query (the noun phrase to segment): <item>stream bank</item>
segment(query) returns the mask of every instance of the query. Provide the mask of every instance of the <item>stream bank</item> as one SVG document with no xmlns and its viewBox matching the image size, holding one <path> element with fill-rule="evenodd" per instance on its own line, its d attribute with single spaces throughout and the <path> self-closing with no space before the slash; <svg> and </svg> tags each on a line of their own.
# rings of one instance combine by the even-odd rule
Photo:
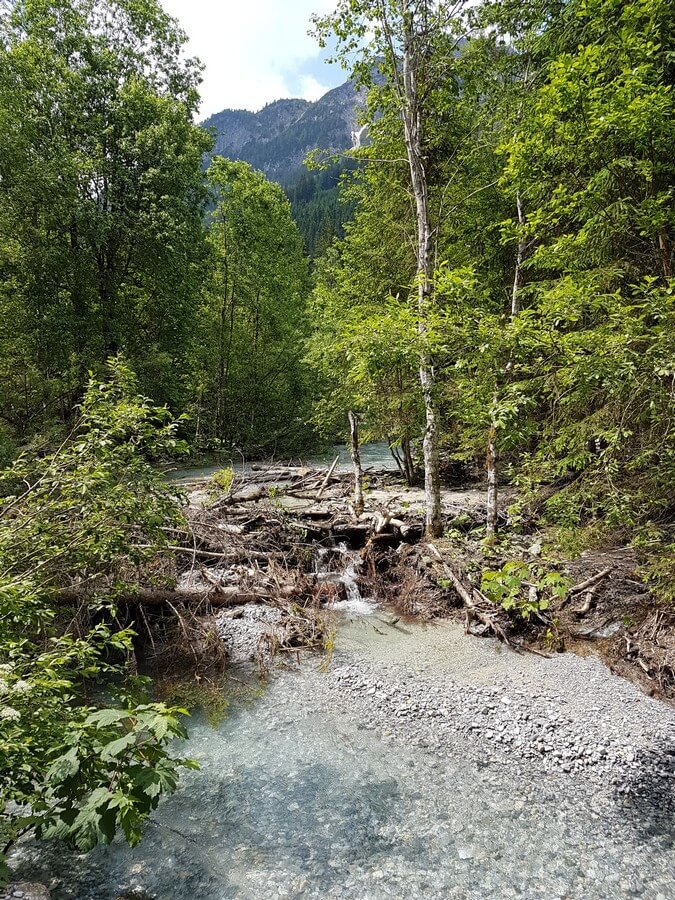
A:
<svg viewBox="0 0 675 900">
<path fill-rule="evenodd" d="M 529 514 L 511 521 L 510 505 L 519 498 L 512 488 L 500 492 L 499 516 L 502 526 L 496 541 L 485 542 L 486 496 L 481 485 L 445 486 L 441 494 L 445 537 L 431 544 L 423 539 L 424 489 L 405 485 L 390 459 L 385 467 L 386 448 L 376 446 L 363 455 L 375 462 L 365 468 L 365 509 L 358 515 L 353 506 L 353 478 L 338 454 L 331 466 L 256 465 L 231 471 L 227 483 L 203 480 L 212 470 L 191 474 L 182 484 L 189 494 L 188 529 L 176 536 L 177 556 L 168 574 L 178 586 L 171 599 L 191 612 L 245 605 L 272 607 L 281 626 L 279 650 L 290 654 L 302 646 L 325 647 L 330 636 L 321 623 L 321 610 L 347 599 L 348 579 L 317 577 L 316 562 L 321 554 L 340 571 L 342 559 L 336 549 L 361 552 L 357 567 L 363 592 L 393 606 L 400 615 L 424 619 L 465 617 L 468 632 L 477 635 L 491 634 L 518 649 L 549 654 L 569 649 L 582 655 L 597 654 L 613 669 L 654 696 L 675 700 L 675 613 L 652 597 L 643 576 L 638 551 L 622 545 L 587 551 L 569 560 L 556 544 L 556 537 Z M 500 580 L 502 567 L 516 567 L 501 584 L 517 583 L 509 613 L 498 597 L 487 597 L 481 581 L 485 574 Z M 251 608 L 241 615 L 251 623 L 269 613 Z"/>
</svg>

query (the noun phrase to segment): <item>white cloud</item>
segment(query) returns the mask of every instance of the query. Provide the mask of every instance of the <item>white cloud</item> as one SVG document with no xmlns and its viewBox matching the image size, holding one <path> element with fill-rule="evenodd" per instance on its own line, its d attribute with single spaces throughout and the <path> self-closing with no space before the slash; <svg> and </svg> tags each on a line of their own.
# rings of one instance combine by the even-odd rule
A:
<svg viewBox="0 0 675 900">
<path fill-rule="evenodd" d="M 270 101 L 284 97 L 297 96 L 316 99 L 328 89 L 321 81 L 323 76 L 318 66 L 320 52 L 316 41 L 307 34 L 312 13 L 325 13 L 333 9 L 336 0 L 215 0 L 163 0 L 163 5 L 169 13 L 177 18 L 190 38 L 188 52 L 200 58 L 206 67 L 202 89 L 202 115 L 206 116 L 227 107 L 257 110 Z M 330 81 L 327 67 L 325 81 Z"/>
<path fill-rule="evenodd" d="M 309 101 L 315 101 L 325 94 L 331 87 L 321 83 L 313 75 L 307 75 L 302 77 L 301 82 L 301 89 L 300 96 Z"/>
</svg>

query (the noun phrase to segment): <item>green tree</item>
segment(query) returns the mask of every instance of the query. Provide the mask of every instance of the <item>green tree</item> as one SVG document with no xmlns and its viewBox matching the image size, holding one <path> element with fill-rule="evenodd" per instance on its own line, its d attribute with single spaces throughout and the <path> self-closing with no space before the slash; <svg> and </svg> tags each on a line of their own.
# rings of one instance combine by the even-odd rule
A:
<svg viewBox="0 0 675 900">
<path fill-rule="evenodd" d="M 308 438 L 304 423 L 308 383 L 301 363 L 306 327 L 306 304 L 309 288 L 308 266 L 299 232 L 291 217 L 290 204 L 282 189 L 246 164 L 216 157 L 207 173 L 216 200 L 210 223 L 211 274 L 204 291 L 193 342 L 193 418 L 198 424 L 198 440 L 260 453 L 296 447 Z"/>
<path fill-rule="evenodd" d="M 317 412 L 325 420 L 328 407 L 344 407 L 351 384 L 351 400 L 369 434 L 379 437 L 392 436 L 402 448 L 416 441 L 424 427 L 419 412 L 425 398 L 411 377 L 423 356 L 433 361 L 440 444 L 452 454 L 466 459 L 468 439 L 462 430 L 461 392 L 455 389 L 460 377 L 456 366 L 476 333 L 463 328 L 457 316 L 468 312 L 470 322 L 481 310 L 493 317 L 504 310 L 513 276 L 509 249 L 501 243 L 499 224 L 510 211 L 498 184 L 502 167 L 494 152 L 504 135 L 494 104 L 497 75 L 501 84 L 509 73 L 508 54 L 491 39 L 461 44 L 439 26 L 434 35 L 435 76 L 425 95 L 425 163 L 431 231 L 430 257 L 435 271 L 429 285 L 434 303 L 425 308 L 424 327 L 419 329 L 418 224 L 412 205 L 404 129 L 398 102 L 392 96 L 390 81 L 371 84 L 368 114 L 369 144 L 358 152 L 362 164 L 346 193 L 356 205 L 356 214 L 336 252 L 317 268 L 319 279 L 314 306 L 317 328 L 311 357 L 316 363 L 323 354 L 323 372 L 334 387 Z M 485 450 L 492 396 L 485 406 L 487 424 L 479 441 L 472 427 L 472 456 Z M 328 375 L 332 358 L 337 364 L 332 380 Z M 457 329 L 464 332 L 463 341 L 455 340 Z"/>
<path fill-rule="evenodd" d="M 408 363 L 413 349 L 433 360 L 443 445 L 453 456 L 478 461 L 488 447 L 488 475 L 496 489 L 498 452 L 508 468 L 533 482 L 560 479 L 569 484 L 549 505 L 550 516 L 636 522 L 655 516 L 665 522 L 672 483 L 672 348 L 673 170 L 672 20 L 667 2 L 576 1 L 567 3 L 487 3 L 471 8 L 465 40 L 456 46 L 442 29 L 434 37 L 434 62 L 445 78 L 425 93 L 424 161 L 433 234 L 433 307 L 427 310 L 423 334 L 410 332 L 412 269 L 406 251 L 414 246 L 403 124 L 389 95 L 398 76 L 385 59 L 386 83 L 371 90 L 369 117 L 370 146 L 361 151 L 364 166 L 351 190 L 358 209 L 345 237 L 320 265 L 314 308 L 319 327 L 310 354 L 331 387 L 318 412 L 324 419 L 344 405 L 355 406 L 366 425 L 371 418 L 379 433 L 397 429 L 381 374 L 395 371 L 392 349 L 404 347 Z M 355 4 L 341 9 L 341 39 L 354 49 L 365 34 L 358 30 L 370 14 L 375 23 L 390 7 Z M 414 18 L 418 6 L 402 4 L 393 12 Z M 496 522 L 496 490 L 491 491 L 491 528 Z M 330 356 L 339 362 L 331 374 Z"/>
<path fill-rule="evenodd" d="M 200 163 L 211 139 L 191 122 L 197 105 L 198 66 L 181 55 L 185 37 L 154 0 L 18 0 L 0 12 L 0 416 L 21 439 L 57 420 L 67 421 L 80 398 L 89 367 L 102 365 L 107 355 L 122 348 L 135 363 L 144 387 L 162 401 L 179 402 L 186 347 L 196 306 L 202 263 L 204 190 Z"/>
<path fill-rule="evenodd" d="M 408 166 L 411 212 L 415 226 L 415 245 L 419 376 L 425 411 L 424 453 L 426 526 L 430 535 L 437 536 L 442 532 L 439 463 L 440 430 L 436 364 L 427 335 L 435 305 L 433 287 L 435 223 L 430 195 L 431 141 L 430 123 L 437 105 L 438 92 L 443 90 L 452 65 L 452 55 L 461 40 L 463 22 L 458 14 L 462 5 L 426 0 L 342 0 L 333 14 L 316 20 L 317 31 L 323 44 L 329 35 L 337 41 L 338 55 L 347 65 L 356 56 L 355 74 L 369 83 L 374 68 L 378 68 L 386 78 L 385 89 L 379 93 L 400 120 L 403 147 Z"/>
<path fill-rule="evenodd" d="M 527 284 L 523 292 L 525 319 L 518 329 L 522 352 L 518 364 L 529 383 L 541 424 L 541 438 L 534 455 L 534 470 L 547 477 L 576 473 L 575 482 L 552 503 L 560 514 L 608 517 L 610 522 L 630 522 L 657 511 L 673 487 L 672 402 L 669 393 L 675 350 L 668 336 L 673 313 L 672 284 L 673 238 L 675 233 L 672 70 L 673 26 L 670 4 L 654 0 L 641 4 L 593 0 L 568 3 L 546 29 L 535 28 L 522 34 L 521 41 L 546 60 L 526 104 L 521 126 L 504 145 L 504 181 L 516 187 L 528 210 L 527 220 L 516 227 L 532 249 L 525 267 Z"/>
<path fill-rule="evenodd" d="M 397 172 L 383 166 L 366 164 L 346 193 L 357 209 L 354 221 L 346 226 L 346 238 L 329 249 L 317 265 L 311 307 L 312 331 L 309 339 L 307 360 L 319 379 L 320 395 L 315 402 L 313 420 L 320 431 L 328 436 L 344 435 L 349 409 L 358 413 L 363 440 L 387 440 L 410 483 L 417 480 L 412 450 L 423 428 L 424 417 L 419 385 L 415 311 L 409 300 L 415 265 L 405 199 Z M 383 146 L 377 141 L 370 151 L 383 152 Z"/>
</svg>

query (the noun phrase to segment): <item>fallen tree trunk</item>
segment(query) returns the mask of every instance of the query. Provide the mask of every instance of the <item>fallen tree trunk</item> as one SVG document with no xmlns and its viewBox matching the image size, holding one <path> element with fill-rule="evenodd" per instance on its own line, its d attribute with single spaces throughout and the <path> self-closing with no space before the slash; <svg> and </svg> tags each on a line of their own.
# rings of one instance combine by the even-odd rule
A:
<svg viewBox="0 0 675 900">
<path fill-rule="evenodd" d="M 606 578 L 610 576 L 613 570 L 611 567 L 607 567 L 595 575 L 588 578 L 569 588 L 567 595 L 560 605 L 561 609 L 579 594 L 586 592 L 586 601 L 582 607 L 581 615 L 587 614 L 592 604 L 593 600 L 601 582 Z"/>
<path fill-rule="evenodd" d="M 244 545 L 240 545 L 231 549 L 221 551 L 213 550 L 197 549 L 187 546 L 179 546 L 166 548 L 179 554 L 189 556 L 193 556 L 198 559 L 211 560 L 225 562 L 229 564 L 248 561 L 267 562 L 280 556 L 280 553 L 272 551 L 259 551 L 246 549 Z"/>
<path fill-rule="evenodd" d="M 316 496 L 316 500 L 319 500 L 328 484 L 339 461 L 339 453 L 335 458 L 329 470 L 321 484 L 318 492 Z"/>
<path fill-rule="evenodd" d="M 293 596 L 293 589 L 285 587 L 278 590 L 255 588 L 244 588 L 236 586 L 215 587 L 209 590 L 204 590 L 181 588 L 158 588 L 140 587 L 114 598 L 115 603 L 128 606 L 159 606 L 165 604 L 170 604 L 194 607 L 204 605 L 212 607 L 227 607 L 255 603 L 272 602 L 276 599 L 286 599 Z M 57 602 L 64 605 L 76 605 L 93 601 L 94 597 L 89 593 L 76 588 L 65 588 L 54 594 Z"/>
</svg>

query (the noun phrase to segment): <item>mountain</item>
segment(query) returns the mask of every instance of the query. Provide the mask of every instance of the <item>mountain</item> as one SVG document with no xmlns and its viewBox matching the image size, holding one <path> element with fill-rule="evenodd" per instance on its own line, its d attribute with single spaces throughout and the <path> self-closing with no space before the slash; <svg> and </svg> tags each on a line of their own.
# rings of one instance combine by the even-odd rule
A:
<svg viewBox="0 0 675 900">
<path fill-rule="evenodd" d="M 357 122 L 359 108 L 365 100 L 351 80 L 327 93 L 314 103 L 299 99 L 288 99 L 275 101 L 256 113 L 240 110 L 225 109 L 206 120 L 203 125 L 215 134 L 214 154 L 246 161 L 286 187 L 292 187 L 306 171 L 302 163 L 308 152 L 318 148 L 331 151 L 344 151 L 357 144 L 360 137 L 360 128 Z"/>
</svg>

